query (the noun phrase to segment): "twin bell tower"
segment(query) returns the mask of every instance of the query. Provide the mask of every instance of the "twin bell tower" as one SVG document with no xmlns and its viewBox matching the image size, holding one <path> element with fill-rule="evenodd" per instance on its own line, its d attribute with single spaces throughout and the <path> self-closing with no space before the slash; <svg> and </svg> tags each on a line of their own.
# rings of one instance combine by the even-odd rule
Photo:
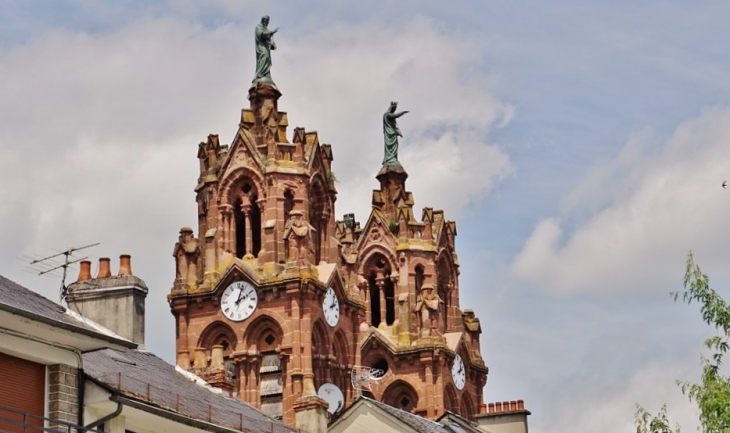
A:
<svg viewBox="0 0 730 433">
<path fill-rule="evenodd" d="M 271 51 L 277 47 L 265 16 L 254 32 L 257 58 L 256 74 L 248 92 L 249 108 L 242 109 L 238 129 L 229 146 L 220 143 L 218 135 L 210 135 L 197 148 L 201 171 L 195 187 L 198 228 L 182 227 L 173 251 L 177 270 L 168 300 L 176 322 L 177 364 L 234 397 L 242 399 L 266 414 L 305 431 L 325 431 L 328 417 L 344 409 L 362 395 L 434 420 L 449 411 L 473 420 L 484 409 L 482 393 L 488 371 L 479 349 L 480 322 L 472 311 L 459 308 L 459 263 L 455 249 L 456 225 L 440 211 L 425 207 L 416 218 L 413 195 L 406 189 L 407 174 L 397 158 L 400 114 L 394 102 L 383 115 L 385 159 L 376 177 L 380 187 L 372 192 L 372 210 L 363 227 L 351 213 L 337 221 L 334 207 L 337 195 L 332 172 L 333 150 L 330 144 L 321 144 L 317 132 L 296 127 L 288 138 L 288 113 L 278 110 L 281 93 L 271 78 Z M 379 371 L 377 380 L 365 385 L 353 381 L 353 371 Z"/>
</svg>

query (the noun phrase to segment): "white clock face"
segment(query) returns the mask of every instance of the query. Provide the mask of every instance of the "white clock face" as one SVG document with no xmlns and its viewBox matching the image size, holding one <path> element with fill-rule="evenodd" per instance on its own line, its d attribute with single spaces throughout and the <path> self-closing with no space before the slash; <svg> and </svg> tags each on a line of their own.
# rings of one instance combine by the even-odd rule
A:
<svg viewBox="0 0 730 433">
<path fill-rule="evenodd" d="M 328 325 L 332 327 L 336 326 L 339 320 L 340 316 L 339 303 L 337 297 L 333 288 L 329 288 L 327 291 L 322 305 L 325 318 Z"/>
<path fill-rule="evenodd" d="M 243 321 L 252 315 L 257 306 L 258 298 L 256 289 L 248 283 L 243 281 L 237 281 L 229 285 L 223 293 L 221 300 L 221 308 L 225 316 L 232 321 Z"/>
<path fill-rule="evenodd" d="M 454 363 L 452 369 L 452 377 L 455 385 L 457 389 L 461 390 L 465 387 L 466 373 L 465 368 L 461 357 L 457 354 L 455 358 Z"/>
</svg>

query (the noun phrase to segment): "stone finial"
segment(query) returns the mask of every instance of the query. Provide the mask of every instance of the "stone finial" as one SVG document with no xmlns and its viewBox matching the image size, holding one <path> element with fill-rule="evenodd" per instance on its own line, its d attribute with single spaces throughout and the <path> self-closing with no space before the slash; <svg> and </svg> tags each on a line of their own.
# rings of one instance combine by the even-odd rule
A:
<svg viewBox="0 0 730 433">
<path fill-rule="evenodd" d="M 207 359 L 206 352 L 204 348 L 196 348 L 195 351 L 194 361 L 193 368 L 198 369 L 203 369 L 207 367 Z"/>
<path fill-rule="evenodd" d="M 220 367 L 224 365 L 224 359 L 223 355 L 224 353 L 224 349 L 222 345 L 213 345 L 211 352 L 211 360 L 210 367 Z"/>
<path fill-rule="evenodd" d="M 181 369 L 186 370 L 186 371 L 190 369 L 190 359 L 189 354 L 187 350 L 179 350 L 178 353 L 177 360 L 177 364 Z"/>
</svg>

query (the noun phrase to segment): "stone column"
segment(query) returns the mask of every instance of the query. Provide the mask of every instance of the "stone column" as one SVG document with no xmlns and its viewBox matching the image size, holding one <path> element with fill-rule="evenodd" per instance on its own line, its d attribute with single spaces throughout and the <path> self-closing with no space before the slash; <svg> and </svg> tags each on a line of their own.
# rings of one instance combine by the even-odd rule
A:
<svg viewBox="0 0 730 433">
<path fill-rule="evenodd" d="M 175 305 L 174 309 L 176 314 L 178 325 L 178 331 L 177 352 L 178 354 L 177 365 L 186 370 L 190 368 L 190 360 L 188 342 L 188 321 L 186 313 L 186 306 Z"/>
<path fill-rule="evenodd" d="M 434 395 L 434 377 L 433 373 L 434 363 L 433 354 L 422 353 L 421 358 L 421 362 L 423 366 L 425 375 L 425 391 L 427 412 L 426 417 L 431 419 L 435 418 L 435 411 L 434 404 L 435 406 Z"/>
<path fill-rule="evenodd" d="M 216 270 L 216 251 L 215 238 L 216 232 L 221 233 L 216 228 L 205 233 L 204 244 L 205 249 L 204 254 L 205 265 L 204 272 L 204 286 L 212 286 L 217 277 Z"/>
<path fill-rule="evenodd" d="M 260 395 L 259 382 L 259 376 L 258 372 L 259 366 L 258 357 L 254 356 L 249 359 L 250 364 L 249 373 L 249 384 L 250 396 L 251 400 L 249 401 L 255 408 L 260 409 L 261 407 Z"/>
<path fill-rule="evenodd" d="M 290 359 L 291 370 L 289 372 L 291 378 L 292 388 L 292 394 L 294 398 L 298 398 L 303 393 L 303 385 L 302 340 L 301 313 L 300 302 L 301 304 L 301 293 L 297 284 L 292 284 L 287 287 L 287 291 L 286 295 L 291 303 L 290 314 L 290 322 L 292 327 L 291 334 L 291 343 L 292 351 Z"/>
<path fill-rule="evenodd" d="M 302 352 L 301 356 L 303 377 L 303 388 L 302 396 L 305 397 L 311 395 L 316 396 L 316 391 L 313 380 L 314 376 L 311 323 L 312 323 L 310 310 L 304 307 L 301 322 L 301 340 Z"/>
<path fill-rule="evenodd" d="M 219 226 L 221 235 L 222 247 L 223 251 L 233 251 L 231 244 L 231 238 L 233 234 L 232 229 L 231 221 L 232 217 L 232 206 L 227 204 L 219 206 L 220 216 L 220 224 Z"/>
<path fill-rule="evenodd" d="M 245 252 L 244 256 L 248 256 L 248 255 L 252 254 L 252 239 L 251 220 L 250 216 L 251 212 L 251 205 L 242 205 L 241 210 L 243 213 L 245 221 Z"/>
<path fill-rule="evenodd" d="M 386 302 L 384 290 L 384 281 L 383 277 L 379 277 L 376 282 L 379 290 L 380 308 L 380 314 L 381 324 L 386 324 Z"/>
<path fill-rule="evenodd" d="M 435 382 L 433 386 L 434 391 L 434 404 L 435 416 L 440 417 L 445 412 L 444 397 L 444 377 L 450 376 L 450 370 L 446 367 L 448 366 L 443 356 L 439 356 L 438 360 L 434 362 L 434 369 L 436 369 L 439 374 L 434 375 L 434 380 Z"/>
</svg>

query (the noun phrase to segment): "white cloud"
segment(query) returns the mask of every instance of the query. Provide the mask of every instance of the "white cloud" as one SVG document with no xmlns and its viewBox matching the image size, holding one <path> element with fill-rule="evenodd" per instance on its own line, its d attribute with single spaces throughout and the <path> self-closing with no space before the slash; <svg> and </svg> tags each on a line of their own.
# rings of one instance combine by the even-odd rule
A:
<svg viewBox="0 0 730 433">
<path fill-rule="evenodd" d="M 730 158 L 730 108 L 707 109 L 696 118 L 684 122 L 658 150 L 649 153 L 641 152 L 637 137 L 632 138 L 615 161 L 595 169 L 567 200 L 566 212 L 563 217 L 544 218 L 540 221 L 511 266 L 513 274 L 548 292 L 560 293 L 640 291 L 679 286 L 685 255 L 691 249 L 698 252 L 705 267 L 712 270 L 721 261 L 730 237 L 726 227 L 730 204 L 730 192 L 719 187 L 723 180 L 730 178 L 727 162 Z M 584 214 L 587 209 L 590 216 L 571 227 L 566 223 Z M 717 266 L 716 275 L 726 277 L 722 267 Z M 606 204 L 594 197 L 609 197 Z M 598 204 L 603 207 L 592 210 Z"/>
<path fill-rule="evenodd" d="M 379 186 L 374 178 L 380 167 L 383 154 L 382 117 L 392 99 L 399 102 L 398 110 L 410 110 L 398 121 L 405 138 L 400 140 L 399 158 L 409 174 L 409 189 L 413 190 L 418 205 L 444 208 L 452 219 L 470 201 L 478 199 L 511 170 L 509 157 L 488 139 L 487 135 L 492 128 L 503 126 L 515 115 L 513 107 L 497 100 L 490 93 L 494 83 L 491 77 L 479 75 L 475 68 L 482 46 L 462 35 L 444 33 L 431 21 L 418 17 L 396 28 L 367 23 L 358 26 L 334 25 L 288 39 L 282 34 L 279 52 L 275 52 L 272 76 L 284 94 L 279 107 L 290 111 L 290 123 L 319 130 L 321 141 L 334 144 L 334 170 L 340 180 L 338 205 L 339 213 L 355 211 L 360 220 L 369 215 L 370 191 Z"/>
<path fill-rule="evenodd" d="M 593 387 L 570 393 L 568 398 L 560 398 L 553 402 L 554 410 L 547 414 L 543 414 L 534 426 L 545 433 L 573 431 L 578 432 L 612 433 L 619 431 L 635 431 L 634 422 L 637 403 L 653 414 L 657 414 L 662 404 L 667 404 L 667 410 L 672 427 L 679 424 L 682 431 L 694 431 L 698 425 L 698 408 L 683 395 L 676 384 L 676 378 L 688 375 L 687 371 L 678 364 L 654 362 L 638 369 L 627 382 L 616 383 L 609 379 L 600 389 Z"/>
</svg>

